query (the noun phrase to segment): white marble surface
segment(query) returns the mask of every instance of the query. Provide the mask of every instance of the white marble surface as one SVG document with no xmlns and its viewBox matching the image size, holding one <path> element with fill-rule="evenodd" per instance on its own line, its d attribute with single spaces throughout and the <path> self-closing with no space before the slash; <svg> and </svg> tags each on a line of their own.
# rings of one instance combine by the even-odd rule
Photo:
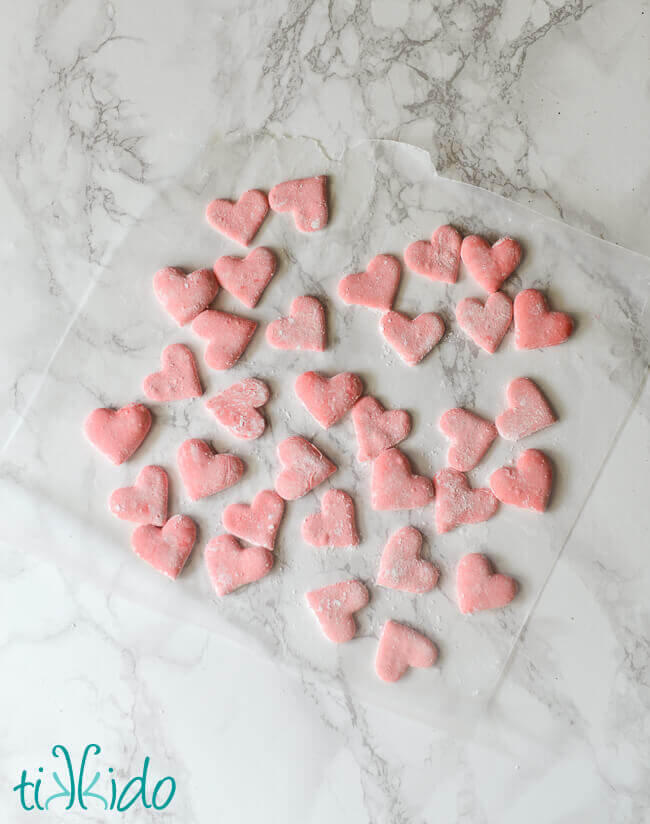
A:
<svg viewBox="0 0 650 824">
<path fill-rule="evenodd" d="M 3 436 L 11 431 L 84 291 L 149 204 L 185 167 L 187 157 L 210 136 L 246 130 L 316 137 L 331 156 L 364 136 L 400 138 L 429 149 L 440 173 L 491 189 L 633 249 L 647 252 L 648 159 L 642 126 L 650 114 L 646 81 L 648 3 L 514 3 L 395 4 L 391 3 L 198 4 L 70 3 L 14 3 L 2 32 L 2 252 L 8 303 L 17 322 L 2 326 Z M 464 822 L 640 822 L 648 817 L 648 622 L 647 496 L 650 396 L 644 389 L 548 582 L 491 707 L 472 740 L 459 740 L 329 692 L 305 676 L 301 681 L 200 629 L 184 626 L 98 590 L 53 565 L 3 543 L 1 574 L 3 735 L 0 771 L 4 788 L 58 739 L 75 748 L 96 739 L 127 767 L 149 753 L 157 767 L 178 777 L 179 797 L 168 814 L 130 814 L 126 820 L 239 821 Z M 3 820 L 20 822 L 12 793 L 0 792 Z"/>
</svg>

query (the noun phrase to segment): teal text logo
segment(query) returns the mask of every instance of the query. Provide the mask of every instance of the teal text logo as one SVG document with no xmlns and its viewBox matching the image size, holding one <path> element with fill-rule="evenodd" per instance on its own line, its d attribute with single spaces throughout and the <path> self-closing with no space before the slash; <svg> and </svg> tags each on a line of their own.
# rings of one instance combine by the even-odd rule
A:
<svg viewBox="0 0 650 824">
<path fill-rule="evenodd" d="M 41 765 L 33 776 L 23 769 L 19 782 L 12 788 L 17 794 L 22 810 L 42 811 L 54 808 L 58 811 L 76 809 L 100 809 L 123 812 L 137 804 L 147 809 L 162 810 L 170 805 L 176 790 L 176 781 L 169 775 L 155 782 L 149 777 L 150 758 L 145 756 L 141 772 L 122 783 L 115 775 L 113 767 L 108 767 L 104 773 L 98 768 L 98 757 L 101 753 L 100 745 L 92 744 L 86 746 L 76 767 L 66 746 L 57 743 L 52 749 L 53 759 L 59 759 L 49 773 Z"/>
</svg>

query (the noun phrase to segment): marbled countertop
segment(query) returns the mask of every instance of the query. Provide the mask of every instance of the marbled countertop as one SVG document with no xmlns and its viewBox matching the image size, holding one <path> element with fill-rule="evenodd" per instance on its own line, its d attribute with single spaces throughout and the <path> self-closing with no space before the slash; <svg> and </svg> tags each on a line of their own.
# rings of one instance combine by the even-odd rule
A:
<svg viewBox="0 0 650 824">
<path fill-rule="evenodd" d="M 313 137 L 331 158 L 366 136 L 405 140 L 429 151 L 439 174 L 487 188 L 632 250 L 650 254 L 646 219 L 650 197 L 648 61 L 648 2 L 639 2 L 416 2 L 170 3 L 25 0 L 5 13 L 2 31 L 2 254 L 6 305 L 12 310 L 0 333 L 1 435 L 10 436 L 85 291 L 141 216 L 208 139 L 244 132 Z M 650 391 L 645 385 L 535 606 L 489 709 L 470 738 L 454 738 L 325 688 L 305 672 L 300 678 L 196 626 L 184 625 L 97 589 L 82 579 L 5 541 L 0 544 L 0 599 L 2 732 L 0 809 L 6 822 L 26 820 L 9 788 L 25 766 L 41 763 L 53 743 L 66 743 L 74 752 L 95 741 L 128 771 L 150 754 L 156 775 L 175 775 L 179 794 L 167 812 L 130 811 L 123 820 L 188 822 L 424 822 L 474 824 L 650 821 L 648 587 L 650 580 L 647 495 Z"/>
</svg>

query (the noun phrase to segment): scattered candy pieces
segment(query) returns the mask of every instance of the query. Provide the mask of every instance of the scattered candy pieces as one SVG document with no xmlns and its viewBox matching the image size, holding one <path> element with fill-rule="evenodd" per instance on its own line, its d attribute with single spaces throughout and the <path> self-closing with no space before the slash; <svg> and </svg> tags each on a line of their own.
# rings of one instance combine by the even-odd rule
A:
<svg viewBox="0 0 650 824">
<path fill-rule="evenodd" d="M 439 426 L 441 430 L 452 442 L 449 448 L 447 458 L 449 466 L 459 471 L 466 472 L 476 467 L 498 434 L 496 427 L 493 423 L 482 418 L 467 410 L 460 408 L 455 408 L 447 411 L 440 417 Z"/>
<path fill-rule="evenodd" d="M 498 291 L 507 278 L 514 272 L 521 260 L 522 251 L 518 242 L 508 237 L 500 239 L 492 247 L 483 237 L 473 235 L 464 238 L 461 247 L 461 257 L 470 274 L 479 285 L 490 293 Z"/>
<path fill-rule="evenodd" d="M 193 354 L 189 348 L 182 344 L 173 344 L 166 347 L 161 354 L 161 371 L 151 374 L 144 380 L 143 389 L 146 396 L 156 402 L 174 401 L 199 397 L 204 393 L 202 388 Z"/>
<path fill-rule="evenodd" d="M 399 284 L 401 272 L 401 267 L 399 261 L 391 255 L 381 254 L 374 257 L 369 263 L 366 271 L 359 272 L 348 275 L 339 282 L 338 289 L 338 294 L 345 303 L 383 310 L 391 309 Z"/>
<path fill-rule="evenodd" d="M 568 339 L 573 330 L 573 319 L 567 314 L 562 312 L 549 310 L 548 303 L 544 295 L 536 289 L 528 289 L 518 293 L 515 298 L 514 305 L 514 323 L 515 343 L 516 349 L 534 349 L 554 346 L 562 343 Z"/>
<path fill-rule="evenodd" d="M 357 375 L 347 372 L 338 374 L 328 379 L 315 371 L 310 371 L 302 374 L 296 379 L 294 388 L 297 396 L 311 415 L 326 429 L 338 421 L 352 408 L 363 392 L 362 382 Z"/>
<path fill-rule="evenodd" d="M 300 436 L 290 436 L 277 445 L 277 454 L 283 468 L 276 480 L 275 488 L 278 494 L 286 500 L 294 500 L 308 493 L 334 473 L 338 468 L 325 455 L 306 439 Z"/>
<path fill-rule="evenodd" d="M 421 533 L 413 527 L 408 526 L 400 529 L 391 536 L 384 549 L 381 558 L 377 582 L 381 586 L 413 593 L 421 593 L 428 592 L 436 586 L 439 576 L 439 571 L 432 563 L 421 558 L 420 554 L 423 541 Z"/>
<path fill-rule="evenodd" d="M 382 451 L 398 444 L 407 437 L 411 429 L 411 419 L 409 413 L 404 410 L 385 410 L 381 403 L 371 396 L 364 396 L 354 406 L 351 413 L 358 445 L 357 459 L 362 462 L 375 459 Z"/>
<path fill-rule="evenodd" d="M 225 529 L 239 538 L 264 547 L 273 551 L 278 529 L 284 513 L 285 505 L 284 501 L 275 491 L 266 489 L 260 492 L 255 497 L 251 505 L 240 503 L 231 504 L 224 509 L 222 516 L 222 522 Z"/>
<path fill-rule="evenodd" d="M 270 395 L 267 385 L 259 379 L 247 378 L 227 388 L 206 402 L 206 407 L 214 416 L 219 423 L 238 438 L 249 440 L 259 438 L 264 432 L 266 425 L 265 418 L 256 410 L 268 402 Z"/>
<path fill-rule="evenodd" d="M 448 467 L 439 471 L 434 477 L 436 500 L 435 522 L 437 531 L 441 534 L 464 524 L 473 524 L 485 521 L 492 517 L 496 512 L 498 507 L 498 501 L 490 489 L 485 488 L 471 489 L 465 475 L 457 470 Z"/>
<path fill-rule="evenodd" d="M 354 502 L 350 495 L 341 490 L 331 489 L 326 492 L 322 500 L 321 511 L 307 516 L 302 523 L 301 532 L 304 539 L 310 545 L 320 547 L 330 546 L 335 547 L 343 547 L 358 546 L 359 540 L 356 525 Z"/>
<path fill-rule="evenodd" d="M 327 345 L 325 311 L 319 300 L 310 296 L 304 296 L 293 299 L 290 309 L 290 316 L 280 318 L 268 324 L 266 331 L 266 337 L 269 344 L 275 348 L 286 350 L 301 350 L 324 351 Z"/>
<path fill-rule="evenodd" d="M 506 392 L 509 408 L 495 418 L 495 424 L 500 436 L 508 440 L 519 440 L 530 435 L 555 423 L 557 419 L 544 395 L 532 380 L 520 376 L 509 383 Z"/>
<path fill-rule="evenodd" d="M 269 205 L 266 195 L 258 190 L 249 190 L 244 192 L 236 203 L 225 199 L 216 199 L 209 203 L 206 209 L 206 217 L 211 227 L 243 246 L 248 246 L 261 226 L 268 212 Z"/>
<path fill-rule="evenodd" d="M 466 298 L 458 303 L 456 310 L 456 317 L 461 328 L 474 342 L 488 353 L 492 354 L 496 351 L 504 337 L 512 321 L 513 311 L 512 301 L 505 293 L 498 291 L 489 295 L 484 304 L 478 298 Z"/>
<path fill-rule="evenodd" d="M 398 448 L 390 448 L 380 453 L 373 463 L 371 486 L 371 505 L 374 510 L 394 510 L 418 508 L 426 506 L 434 497 L 433 482 L 429 478 L 413 474 L 408 458 Z"/>
<path fill-rule="evenodd" d="M 357 580 L 349 580 L 330 585 L 307 593 L 306 597 L 309 605 L 316 615 L 327 638 L 336 643 L 343 643 L 352 639 L 356 633 L 356 623 L 354 617 L 354 613 L 366 606 L 369 601 L 369 592 L 363 583 Z"/>
<path fill-rule="evenodd" d="M 261 546 L 255 546 L 242 548 L 236 538 L 230 535 L 223 534 L 209 541 L 205 549 L 204 558 L 209 577 L 216 592 L 220 597 L 224 596 L 246 585 L 259 580 L 268 574 L 273 566 L 273 553 Z"/>
<path fill-rule="evenodd" d="M 194 271 L 186 275 L 183 270 L 177 267 L 166 267 L 156 272 L 153 282 L 153 286 L 156 297 L 168 314 L 172 316 L 179 326 L 183 326 L 191 321 L 202 312 L 207 309 L 218 293 L 219 285 L 213 271 L 209 269 L 202 269 Z"/>
<path fill-rule="evenodd" d="M 112 513 L 121 519 L 141 524 L 152 524 L 156 526 L 163 526 L 167 519 L 168 485 L 168 475 L 161 467 L 150 465 L 143 468 L 140 472 L 134 485 L 117 489 L 111 494 L 109 501 L 109 507 Z"/>
<path fill-rule="evenodd" d="M 376 674 L 385 682 L 396 682 L 403 676 L 409 667 L 429 668 L 436 662 L 438 655 L 437 647 L 425 636 L 408 626 L 389 619 L 385 624 L 379 641 L 375 664 Z"/>
<path fill-rule="evenodd" d="M 210 367 L 216 370 L 225 370 L 231 368 L 239 359 L 247 347 L 257 327 L 257 322 L 236 315 L 214 310 L 206 310 L 196 317 L 192 323 L 193 332 L 203 338 L 208 340 L 204 355 L 205 362 Z"/>
<path fill-rule="evenodd" d="M 255 307 L 267 286 L 275 273 L 277 264 L 275 256 L 271 250 L 265 247 L 258 247 L 250 252 L 245 258 L 237 256 L 221 256 L 214 265 L 214 272 L 222 288 L 249 308 Z"/>
<path fill-rule="evenodd" d="M 385 339 L 407 364 L 411 366 L 415 365 L 425 357 L 436 345 L 442 337 L 445 331 L 445 325 L 441 317 L 434 313 L 422 313 L 413 320 L 401 313 L 390 311 L 385 313 L 380 320 L 380 330 Z"/>
<path fill-rule="evenodd" d="M 188 439 L 182 443 L 177 452 L 177 464 L 185 487 L 190 498 L 195 501 L 214 494 L 233 485 L 241 478 L 244 471 L 244 465 L 241 459 L 233 455 L 216 453 L 206 442 L 200 439 Z"/>
<path fill-rule="evenodd" d="M 416 241 L 407 247 L 404 254 L 406 264 L 410 269 L 435 281 L 447 283 L 453 283 L 457 282 L 460 262 L 461 236 L 453 226 L 445 225 L 437 228 L 433 233 L 430 241 Z"/>
<path fill-rule="evenodd" d="M 159 527 L 152 525 L 143 525 L 136 528 L 131 537 L 131 542 L 134 552 L 157 571 L 172 579 L 176 579 L 182 570 L 193 548 L 196 538 L 196 525 L 190 517 L 185 515 L 175 515 L 167 521 L 163 527 Z"/>
<path fill-rule="evenodd" d="M 462 557 L 459 563 L 457 571 L 457 593 L 460 612 L 467 615 L 482 610 L 499 608 L 507 605 L 512 601 L 517 591 L 517 584 L 510 576 L 494 573 L 492 564 L 485 555 L 478 553 L 471 553 Z"/>
<path fill-rule="evenodd" d="M 551 492 L 553 477 L 553 471 L 551 462 L 545 454 L 535 449 L 530 449 L 523 452 L 519 457 L 515 467 L 503 467 L 493 472 L 490 478 L 490 487 L 497 498 L 503 503 L 508 504 L 542 513 L 546 508 Z"/>
<path fill-rule="evenodd" d="M 96 409 L 88 415 L 84 423 L 84 431 L 90 442 L 112 462 L 118 465 L 129 459 L 143 442 L 151 426 L 151 412 L 142 404 L 134 403 L 116 410 L 105 408 Z"/>
<path fill-rule="evenodd" d="M 328 221 L 327 186 L 327 178 L 324 174 L 314 177 L 293 180 L 281 183 L 273 187 L 269 193 L 269 203 L 272 210 L 278 212 L 292 211 L 296 227 L 302 232 L 311 232 L 319 230 L 325 227 Z"/>
</svg>

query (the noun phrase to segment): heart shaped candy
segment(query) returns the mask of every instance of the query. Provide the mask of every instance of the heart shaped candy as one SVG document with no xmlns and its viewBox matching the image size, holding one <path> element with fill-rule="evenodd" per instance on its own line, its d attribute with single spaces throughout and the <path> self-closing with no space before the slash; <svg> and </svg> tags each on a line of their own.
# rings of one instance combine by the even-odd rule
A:
<svg viewBox="0 0 650 824">
<path fill-rule="evenodd" d="M 377 585 L 413 593 L 423 593 L 431 590 L 436 586 L 439 576 L 439 571 L 433 564 L 421 558 L 420 554 L 423 541 L 421 533 L 413 527 L 408 526 L 400 529 L 391 536 L 382 553 L 377 581 Z"/>
<path fill-rule="evenodd" d="M 209 269 L 202 269 L 194 271 L 186 275 L 182 269 L 175 267 L 166 267 L 155 273 L 153 284 L 154 291 L 158 300 L 167 312 L 172 316 L 179 326 L 183 326 L 192 320 L 208 307 L 219 291 L 219 285 L 213 271 Z"/>
<path fill-rule="evenodd" d="M 266 384 L 256 378 L 247 378 L 227 388 L 206 402 L 206 407 L 215 417 L 219 423 L 237 437 L 241 439 L 256 439 L 263 434 L 266 424 L 264 417 L 256 410 L 268 402 L 270 393 Z"/>
<path fill-rule="evenodd" d="M 161 356 L 162 370 L 151 374 L 144 380 L 143 389 L 147 397 L 157 402 L 172 401 L 194 398 L 201 396 L 203 392 L 194 357 L 190 349 L 182 344 L 172 344 L 164 349 Z"/>
<path fill-rule="evenodd" d="M 426 276 L 431 280 L 447 283 L 456 283 L 460 262 L 461 236 L 452 226 L 446 225 L 437 228 L 433 233 L 430 241 L 418 241 L 410 244 L 406 249 L 404 255 L 407 266 L 417 273 Z"/>
<path fill-rule="evenodd" d="M 545 511 L 551 492 L 553 477 L 552 463 L 540 450 L 530 449 L 522 453 L 517 460 L 516 467 L 503 467 L 493 472 L 490 478 L 490 486 L 494 494 L 502 503 L 509 504 L 541 513 Z"/>
<path fill-rule="evenodd" d="M 323 306 L 316 298 L 309 296 L 302 296 L 294 299 L 291 305 L 289 317 L 280 318 L 268 324 L 266 331 L 266 337 L 269 344 L 275 348 L 286 350 L 301 350 L 324 351 L 327 345 L 325 312 Z"/>
<path fill-rule="evenodd" d="M 132 548 L 137 555 L 159 572 L 172 579 L 177 579 L 191 552 L 196 539 L 196 527 L 194 521 L 186 515 L 176 515 L 169 519 L 162 528 L 152 525 L 143 525 L 136 528 L 131 537 Z"/>
<path fill-rule="evenodd" d="M 396 682 L 402 677 L 409 667 L 428 668 L 436 662 L 438 655 L 437 647 L 425 636 L 408 626 L 389 620 L 385 624 L 379 641 L 375 664 L 376 674 L 385 682 Z"/>
<path fill-rule="evenodd" d="M 84 423 L 84 432 L 91 443 L 115 464 L 121 464 L 132 456 L 144 440 L 151 426 L 151 413 L 144 405 L 135 403 L 125 406 L 117 410 L 102 408 L 96 409 L 88 415 Z"/>
<path fill-rule="evenodd" d="M 515 379 L 509 383 L 506 392 L 509 408 L 495 418 L 495 424 L 500 436 L 508 440 L 519 440 L 551 425 L 557 420 L 544 395 L 531 379 L 523 377 Z"/>
<path fill-rule="evenodd" d="M 509 297 L 502 292 L 498 291 L 489 295 L 484 304 L 476 298 L 466 298 L 458 303 L 456 310 L 456 317 L 461 328 L 475 343 L 489 353 L 493 354 L 501 343 L 511 323 L 513 313 L 512 302 Z"/>
<path fill-rule="evenodd" d="M 209 203 L 206 209 L 206 217 L 210 225 L 216 230 L 243 246 L 248 246 L 262 224 L 268 212 L 269 205 L 266 195 L 258 190 L 249 190 L 244 192 L 236 203 L 225 199 L 216 199 Z"/>
<path fill-rule="evenodd" d="M 303 496 L 325 480 L 337 470 L 336 465 L 311 443 L 301 436 L 291 436 L 278 444 L 277 451 L 278 457 L 284 468 L 277 477 L 275 487 L 278 494 L 286 500 L 294 500 Z"/>
<path fill-rule="evenodd" d="M 426 477 L 413 474 L 408 458 L 398 448 L 391 448 L 380 453 L 373 463 L 371 483 L 371 505 L 374 510 L 393 510 L 419 508 L 427 505 L 433 498 L 434 494 L 432 481 Z"/>
<path fill-rule="evenodd" d="M 400 262 L 391 255 L 381 254 L 374 257 L 369 263 L 366 271 L 350 274 L 343 278 L 338 284 L 338 294 L 345 303 L 378 309 L 387 310 L 391 308 L 399 285 L 401 270 Z"/>
<path fill-rule="evenodd" d="M 437 344 L 444 334 L 445 326 L 441 317 L 434 313 L 422 313 L 413 320 L 401 313 L 389 311 L 382 316 L 380 323 L 380 330 L 385 339 L 408 365 L 416 365 Z"/>
<path fill-rule="evenodd" d="M 236 315 L 214 310 L 206 310 L 192 321 L 192 331 L 199 336 L 208 340 L 204 355 L 205 362 L 210 367 L 216 370 L 225 370 L 231 368 L 241 357 L 248 345 L 257 327 L 257 322 Z"/>
<path fill-rule="evenodd" d="M 163 526 L 167 519 L 168 483 L 167 473 L 159 466 L 145 466 L 140 472 L 134 485 L 117 489 L 110 495 L 109 504 L 110 511 L 121 519 L 143 524 L 152 524 L 158 526 Z"/>
<path fill-rule="evenodd" d="M 267 549 L 259 546 L 242 548 L 238 542 L 233 536 L 224 534 L 212 539 L 206 546 L 204 558 L 209 577 L 217 594 L 221 597 L 230 593 L 246 585 L 259 580 L 269 573 L 273 565 L 273 553 Z"/>
<path fill-rule="evenodd" d="M 284 501 L 274 490 L 263 490 L 256 495 L 251 505 L 239 503 L 231 504 L 224 509 L 222 516 L 222 522 L 226 530 L 239 538 L 272 550 L 274 546 L 277 532 L 282 519 L 285 507 Z"/>
<path fill-rule="evenodd" d="M 363 388 L 360 378 L 351 372 L 340 373 L 330 378 L 325 377 L 314 371 L 302 373 L 295 381 L 295 393 L 309 412 L 324 428 L 328 428 L 342 418 L 354 405 L 363 392 Z"/>
<path fill-rule="evenodd" d="M 398 444 L 407 437 L 411 429 L 411 419 L 409 413 L 404 410 L 386 410 L 374 397 L 364 396 L 353 406 L 351 414 L 358 444 L 357 460 L 361 461 L 374 460 L 382 451 Z"/>
<path fill-rule="evenodd" d="M 503 283 L 514 271 L 520 263 L 522 252 L 520 245 L 513 239 L 508 237 L 500 239 L 492 246 L 482 237 L 473 235 L 464 238 L 461 247 L 461 258 L 473 279 L 489 293 L 498 291 Z"/>
<path fill-rule="evenodd" d="M 545 296 L 536 289 L 528 289 L 518 293 L 515 298 L 514 305 L 514 319 L 515 345 L 517 349 L 530 349 L 543 348 L 557 345 L 567 340 L 573 331 L 573 322 L 570 316 L 565 313 L 556 311 L 550 311 Z"/>
<path fill-rule="evenodd" d="M 326 636 L 335 643 L 343 643 L 352 639 L 356 633 L 356 625 L 354 617 L 354 613 L 366 606 L 369 600 L 369 592 L 363 583 L 357 580 L 349 580 L 330 585 L 307 593 L 306 597 L 309 605 L 317 617 Z"/>
<path fill-rule="evenodd" d="M 272 209 L 277 212 L 292 211 L 296 227 L 302 232 L 311 232 L 319 230 L 325 227 L 328 221 L 327 186 L 327 178 L 324 174 L 314 177 L 291 180 L 276 185 L 269 191 L 269 203 Z"/>
<path fill-rule="evenodd" d="M 442 534 L 462 524 L 473 524 L 485 521 L 492 517 L 496 512 L 498 507 L 498 500 L 488 488 L 471 489 L 467 479 L 463 473 L 448 467 L 439 471 L 434 477 L 436 500 L 435 522 L 437 531 Z"/>
<path fill-rule="evenodd" d="M 485 555 L 478 553 L 466 554 L 460 561 L 457 570 L 457 592 L 460 611 L 464 614 L 470 614 L 478 611 L 503 607 L 512 601 L 517 591 L 517 583 L 510 577 L 503 574 L 495 574 L 491 563 Z"/>
<path fill-rule="evenodd" d="M 304 539 L 310 545 L 320 547 L 328 546 L 337 547 L 357 546 L 360 542 L 356 527 L 354 503 L 350 495 L 341 490 L 331 489 L 326 492 L 322 500 L 321 511 L 307 516 L 302 523 L 301 532 Z"/>
<path fill-rule="evenodd" d="M 265 247 L 258 247 L 250 252 L 244 259 L 238 256 L 221 256 L 214 265 L 214 272 L 218 279 L 219 284 L 230 294 L 249 308 L 255 307 L 265 289 L 275 273 L 277 264 L 275 256 L 271 250 Z"/>
<path fill-rule="evenodd" d="M 447 411 L 442 415 L 439 424 L 441 431 L 452 440 L 447 456 L 448 464 L 453 468 L 463 472 L 469 471 L 475 467 L 486 452 L 498 433 L 494 424 L 462 408 L 455 408 Z"/>
<path fill-rule="evenodd" d="M 193 501 L 210 496 L 231 486 L 240 479 L 244 471 L 244 465 L 241 459 L 233 455 L 215 453 L 211 447 L 204 441 L 200 439 L 189 439 L 182 443 L 177 452 L 177 462 L 180 474 L 188 494 Z"/>
</svg>

